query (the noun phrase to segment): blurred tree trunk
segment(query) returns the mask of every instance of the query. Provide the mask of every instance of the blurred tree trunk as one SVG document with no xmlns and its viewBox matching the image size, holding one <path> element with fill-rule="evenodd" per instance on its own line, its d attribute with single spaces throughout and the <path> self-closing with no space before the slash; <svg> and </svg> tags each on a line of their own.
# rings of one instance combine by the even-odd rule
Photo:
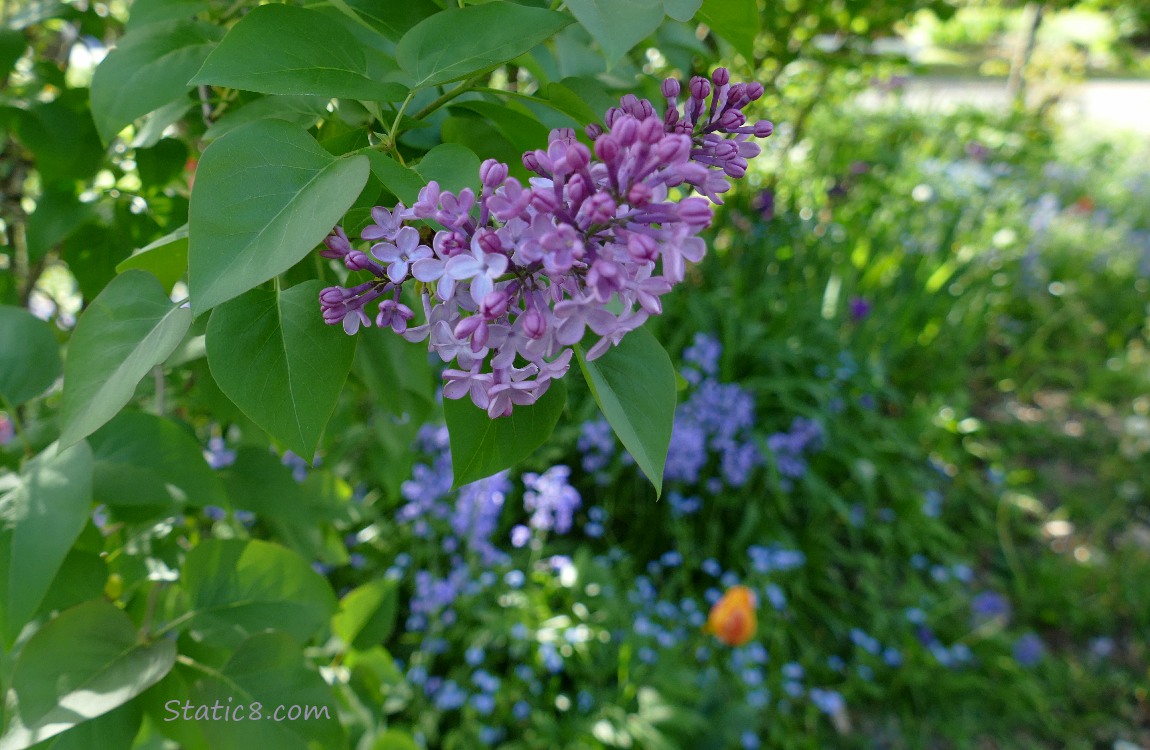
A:
<svg viewBox="0 0 1150 750">
<path fill-rule="evenodd" d="M 1030 2 L 1025 7 L 1023 13 L 1023 35 L 1016 50 L 1007 84 L 1007 92 L 1011 102 L 1022 103 L 1025 97 L 1026 71 L 1037 41 L 1037 36 L 1045 10 L 1045 4 L 1036 2 Z"/>
</svg>

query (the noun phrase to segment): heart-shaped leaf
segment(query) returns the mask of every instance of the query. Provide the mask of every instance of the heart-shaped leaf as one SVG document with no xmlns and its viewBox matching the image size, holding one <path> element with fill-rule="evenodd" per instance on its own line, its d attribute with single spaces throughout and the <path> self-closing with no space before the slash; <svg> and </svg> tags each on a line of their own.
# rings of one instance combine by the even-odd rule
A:
<svg viewBox="0 0 1150 750">
<path fill-rule="evenodd" d="M 88 521 L 92 496 L 92 453 L 85 442 L 61 452 L 55 445 L 28 462 L 12 487 L 0 496 L 0 635 L 9 646 L 22 628 L 35 614 L 71 547 Z"/>
<path fill-rule="evenodd" d="M 567 6 L 579 22 L 599 45 L 610 67 L 619 61 L 629 50 L 656 30 L 664 19 L 663 0 L 566 0 Z"/>
<path fill-rule="evenodd" d="M 595 361 L 587 362 L 581 351 L 577 351 L 581 368 L 597 403 L 616 434 L 656 489 L 657 494 L 661 495 L 663 473 L 670 441 L 676 403 L 676 373 L 669 357 L 656 338 L 643 327 L 627 334 L 618 345 L 610 349 Z"/>
<path fill-rule="evenodd" d="M 60 441 L 62 447 L 67 447 L 93 432 L 110 419 L 130 400 L 138 383 L 152 368 L 165 360 L 178 346 L 193 320 L 189 309 L 173 304 L 156 278 L 145 271 L 129 270 L 114 278 L 92 302 L 79 320 L 69 345 L 64 371 L 64 384 L 61 408 L 62 431 Z"/>
<path fill-rule="evenodd" d="M 23 648 L 14 668 L 8 703 L 7 726 L 0 740 L 0 750 L 23 750 L 79 724 L 107 713 L 131 700 L 164 677 L 175 664 L 177 650 L 174 641 L 141 642 L 131 618 L 112 604 L 99 600 L 82 604 L 64 611 L 38 631 Z"/>
<path fill-rule="evenodd" d="M 369 176 L 368 158 L 360 155 L 340 159 L 331 155 L 300 127 L 280 120 L 261 120 L 235 129 L 209 145 L 199 163 L 190 208 L 189 231 L 189 281 L 193 312 L 197 315 L 235 297 L 292 267 L 323 240 L 359 195 Z"/>
<path fill-rule="evenodd" d="M 39 395 L 52 386 L 61 371 L 59 348 L 50 326 L 23 308 L 8 306 L 0 306 L 0 403 L 5 403 L 8 408 L 13 408 Z"/>
<path fill-rule="evenodd" d="M 222 482 L 205 461 L 200 445 L 189 433 L 174 422 L 151 414 L 129 411 L 120 414 L 89 438 L 95 462 L 94 499 L 126 513 L 155 513 L 175 504 L 188 503 L 197 507 L 226 504 Z"/>
<path fill-rule="evenodd" d="M 343 597 L 340 603 L 340 611 L 332 618 L 332 631 L 349 646 L 359 650 L 365 650 L 384 642 L 390 635 L 395 625 L 398 608 L 398 587 L 396 581 L 386 578 L 379 578 L 356 588 Z"/>
<path fill-rule="evenodd" d="M 699 19 L 708 25 L 714 32 L 727 41 L 749 62 L 754 59 L 754 43 L 760 29 L 761 17 L 755 0 L 704 0 L 698 12 Z"/>
<path fill-rule="evenodd" d="M 265 632 L 254 635 L 241 644 L 221 670 L 181 670 L 190 678 L 186 698 L 173 705 L 189 702 L 194 706 L 220 706 L 227 714 L 229 721 L 196 720 L 190 716 L 194 740 L 180 745 L 189 748 L 274 748 L 278 750 L 313 750 L 319 748 L 344 748 L 349 746 L 340 718 L 337 701 L 332 688 L 304 659 L 300 643 L 283 633 Z M 172 721 L 172 709 L 165 704 L 163 718 Z"/>
<path fill-rule="evenodd" d="M 408 31 L 397 45 L 396 56 L 400 66 L 414 79 L 414 88 L 424 88 L 460 79 L 495 67 L 531 50 L 571 23 L 572 19 L 565 14 L 515 4 L 501 0 L 493 0 L 488 3 L 443 11 L 423 20 Z"/>
<path fill-rule="evenodd" d="M 188 228 L 186 224 L 168 234 L 135 251 L 133 255 L 116 265 L 117 274 L 135 268 L 150 272 L 159 279 L 165 290 L 171 290 L 177 282 L 187 273 L 188 261 Z"/>
<path fill-rule="evenodd" d="M 457 487 L 482 479 L 512 467 L 529 456 L 550 437 L 566 403 L 566 387 L 562 380 L 554 380 L 535 404 L 528 406 L 516 406 L 510 416 L 491 419 L 484 410 L 478 408 L 466 397 L 458 400 L 444 399 L 443 407 L 450 438 L 454 483 Z"/>
<path fill-rule="evenodd" d="M 222 28 L 209 24 L 182 19 L 146 25 L 124 35 L 95 71 L 91 85 L 91 111 L 98 131 L 103 141 L 108 142 L 133 121 L 175 100 L 191 88 L 189 82 L 224 33 Z"/>
<path fill-rule="evenodd" d="M 193 614 L 189 627 L 195 637 L 218 647 L 237 646 L 250 635 L 268 629 L 279 630 L 305 642 L 329 620 L 336 608 L 336 600 L 329 584 L 299 555 L 278 545 L 257 540 L 213 539 L 203 542 L 188 554 L 182 571 L 181 582 Z"/>
<path fill-rule="evenodd" d="M 221 390 L 249 417 L 300 456 L 311 460 L 353 362 L 357 338 L 347 335 L 340 326 L 326 326 L 320 314 L 318 296 L 322 283 L 314 280 L 283 291 L 255 289 L 213 311 L 205 337 L 210 370 Z"/>
<path fill-rule="evenodd" d="M 280 4 L 270 4 L 255 7 L 237 23 L 209 56 L 190 83 L 215 85 L 272 94 L 305 95 L 378 101 L 400 101 L 408 94 L 405 86 L 380 80 L 389 66 L 378 50 L 359 41 L 342 18 L 312 9 Z M 357 29 L 357 33 L 373 34 L 370 29 Z M 384 37 L 378 37 L 381 44 L 386 44 Z M 390 68 L 395 69 L 395 62 L 390 60 Z"/>
</svg>

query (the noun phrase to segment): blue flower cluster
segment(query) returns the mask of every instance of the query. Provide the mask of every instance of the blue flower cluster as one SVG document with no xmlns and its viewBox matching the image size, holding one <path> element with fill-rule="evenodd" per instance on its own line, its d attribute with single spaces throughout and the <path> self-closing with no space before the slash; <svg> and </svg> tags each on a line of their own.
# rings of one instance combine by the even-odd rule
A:
<svg viewBox="0 0 1150 750">
<path fill-rule="evenodd" d="M 795 417 L 788 432 L 781 432 L 770 435 L 767 440 L 767 448 L 774 457 L 776 466 L 782 478 L 780 484 L 784 490 L 790 490 L 793 480 L 802 478 L 807 470 L 807 455 L 821 450 L 825 440 L 824 431 L 820 423 L 814 420 L 801 417 Z"/>
<path fill-rule="evenodd" d="M 676 412 L 664 479 L 697 485 L 712 454 L 719 455 L 722 480 L 730 487 L 741 487 L 746 484 L 753 470 L 763 463 L 763 456 L 750 434 L 755 422 L 755 403 L 750 391 L 735 383 L 723 383 L 718 380 L 718 366 L 722 348 L 716 338 L 700 333 L 683 353 L 688 366 L 683 369 L 683 376 L 692 386 L 689 395 Z M 717 491 L 722 487 L 708 481 L 709 491 Z"/>
</svg>

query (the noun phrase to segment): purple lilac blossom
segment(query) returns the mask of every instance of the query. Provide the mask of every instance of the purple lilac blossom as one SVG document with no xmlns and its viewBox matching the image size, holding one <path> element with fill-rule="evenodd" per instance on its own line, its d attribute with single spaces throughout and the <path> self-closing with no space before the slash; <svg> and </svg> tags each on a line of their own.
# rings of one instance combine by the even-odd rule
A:
<svg viewBox="0 0 1150 750">
<path fill-rule="evenodd" d="M 629 94 L 605 114 L 606 129 L 594 124 L 585 128 L 592 148 L 578 141 L 573 129 L 552 130 L 546 149 L 524 153 L 523 165 L 534 174 L 527 187 L 508 175 L 508 166 L 490 158 L 481 165 L 479 194 L 467 187 L 453 195 L 431 180 L 411 207 L 375 208 L 361 238 L 371 243 L 370 254 L 354 248 L 343 229 L 337 226 L 325 241 L 322 256 L 342 261 L 349 270 L 371 272 L 375 279 L 350 287 L 327 287 L 319 295 L 324 322 L 342 325 L 349 335 L 373 324 L 366 305 L 377 302 L 376 324 L 414 341 L 429 341 L 429 349 L 452 366 L 443 372 L 445 398 L 469 398 L 492 418 L 509 415 L 516 405 L 531 405 L 569 368 L 574 346 L 584 340 L 587 329 L 600 338 L 587 349 L 586 358 L 593 361 L 663 308 L 660 298 L 684 279 L 686 264 L 700 262 L 707 248 L 698 234 L 712 222 L 712 206 L 762 149 L 748 139 L 769 137 L 774 128 L 767 120 L 748 124 L 742 108 L 762 97 L 763 87 L 756 82 L 731 84 L 728 70 L 719 67 L 709 80 L 693 77 L 683 112 L 679 108 L 680 82 L 670 78 L 662 83 L 667 111 L 660 118 L 651 103 Z M 417 281 L 424 322 L 410 327 L 417 313 L 400 301 L 404 282 Z M 435 221 L 440 227 L 427 246 L 410 221 Z M 675 189 L 693 189 L 703 196 L 675 196 Z"/>
</svg>

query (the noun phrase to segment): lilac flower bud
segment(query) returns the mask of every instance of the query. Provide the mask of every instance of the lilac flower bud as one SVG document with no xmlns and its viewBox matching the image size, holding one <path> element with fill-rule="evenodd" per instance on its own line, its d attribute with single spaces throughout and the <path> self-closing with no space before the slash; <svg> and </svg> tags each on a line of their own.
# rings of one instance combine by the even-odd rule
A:
<svg viewBox="0 0 1150 750">
<path fill-rule="evenodd" d="M 742 83 L 731 84 L 729 88 L 727 100 L 729 107 L 738 109 L 742 109 L 750 101 L 747 95 L 747 89 L 746 84 Z"/>
<path fill-rule="evenodd" d="M 662 164 L 682 164 L 690 158 L 691 145 L 691 139 L 683 135 L 668 134 L 656 145 L 655 153 Z"/>
<path fill-rule="evenodd" d="M 467 238 L 463 233 L 454 231 L 438 231 L 433 238 L 433 248 L 438 256 L 443 259 L 447 259 L 460 254 L 468 250 L 469 246 L 469 242 Z"/>
<path fill-rule="evenodd" d="M 482 228 L 477 230 L 475 236 L 478 244 L 485 254 L 503 253 L 504 249 L 501 241 L 498 235 L 495 231 L 488 228 Z"/>
<path fill-rule="evenodd" d="M 653 239 L 646 235 L 636 233 L 632 233 L 629 237 L 627 243 L 628 251 L 632 258 L 639 262 L 645 263 L 654 261 L 659 255 L 658 247 Z"/>
<path fill-rule="evenodd" d="M 572 171 L 581 171 L 585 169 L 590 165 L 591 153 L 587 146 L 576 141 L 568 145 L 565 158 L 569 167 Z"/>
<path fill-rule="evenodd" d="M 729 176 L 735 179 L 742 178 L 745 174 L 748 165 L 745 159 L 738 157 L 734 157 L 726 162 L 723 168 L 725 173 Z"/>
<path fill-rule="evenodd" d="M 582 174 L 576 173 L 568 181 L 566 187 L 570 202 L 573 207 L 581 206 L 586 199 L 593 193 L 594 189 L 583 176 Z"/>
<path fill-rule="evenodd" d="M 621 117 L 626 114 L 622 109 L 616 107 L 612 107 L 607 110 L 604 117 L 604 121 L 608 129 L 614 128 L 615 122 Z"/>
<path fill-rule="evenodd" d="M 382 266 L 371 259 L 366 253 L 357 250 L 353 250 L 347 254 L 344 260 L 345 266 L 352 271 L 370 271 L 379 276 L 384 276 L 384 270 Z"/>
<path fill-rule="evenodd" d="M 464 340 L 472 336 L 482 323 L 483 319 L 478 316 L 469 316 L 461 320 L 454 328 L 453 334 L 457 339 Z"/>
<path fill-rule="evenodd" d="M 484 297 L 480 304 L 479 313 L 487 320 L 493 320 L 506 314 L 511 298 L 506 290 L 497 290 L 490 293 Z"/>
<path fill-rule="evenodd" d="M 412 207 L 412 213 L 416 218 L 425 219 L 431 218 L 434 215 L 438 208 L 440 196 L 440 189 L 438 183 L 432 179 L 419 193 L 418 199 Z"/>
<path fill-rule="evenodd" d="M 337 286 L 323 288 L 319 295 L 321 304 L 330 306 L 340 304 L 352 295 L 347 289 Z"/>
<path fill-rule="evenodd" d="M 673 99 L 677 98 L 680 92 L 680 84 L 678 80 L 673 78 L 666 78 L 662 83 L 662 92 L 663 96 L 669 99 Z"/>
<path fill-rule="evenodd" d="M 714 126 L 722 130 L 733 130 L 741 126 L 746 122 L 746 118 L 740 110 L 734 109 L 726 109 L 718 119 Z"/>
<path fill-rule="evenodd" d="M 692 99 L 701 101 L 706 99 L 710 92 L 710 85 L 706 78 L 695 76 L 691 80 L 689 86 Z"/>
<path fill-rule="evenodd" d="M 531 200 L 531 205 L 536 211 L 546 214 L 554 213 L 559 208 L 560 204 L 558 199 L 552 191 L 548 190 L 539 190 L 533 192 Z"/>
<path fill-rule="evenodd" d="M 522 319 L 524 333 L 532 339 L 539 339 L 546 333 L 547 327 L 547 321 L 543 314 L 535 307 L 531 306 L 524 315 Z"/>
<path fill-rule="evenodd" d="M 754 127 L 753 136 L 760 138 L 765 138 L 770 136 L 773 132 L 773 122 L 762 120 L 755 123 Z"/>
<path fill-rule="evenodd" d="M 548 138 L 548 144 L 559 142 L 566 144 L 577 142 L 574 129 L 570 128 L 558 128 L 550 130 Z"/>
<path fill-rule="evenodd" d="M 638 122 L 634 117 L 628 116 L 624 116 L 618 120 L 612 132 L 620 146 L 624 148 L 632 146 L 637 141 Z"/>
<path fill-rule="evenodd" d="M 481 164 L 480 171 L 480 178 L 484 187 L 494 190 L 500 186 L 508 176 L 508 166 L 494 159 L 488 159 Z"/>
<path fill-rule="evenodd" d="M 330 235 L 323 241 L 326 249 L 320 252 L 322 257 L 334 259 L 341 259 L 347 255 L 352 249 L 348 238 L 342 227 L 336 226 Z"/>
<path fill-rule="evenodd" d="M 471 351 L 477 354 L 484 349 L 488 340 L 490 332 L 489 326 L 478 316 L 473 316 L 480 321 L 471 337 Z"/>
<path fill-rule="evenodd" d="M 376 325 L 381 328 L 389 327 L 397 334 L 403 334 L 407 328 L 407 322 L 414 317 L 413 311 L 405 305 L 394 300 L 384 300 L 379 305 L 379 312 L 376 318 Z"/>
<path fill-rule="evenodd" d="M 627 194 L 627 201 L 632 207 L 639 208 L 646 206 L 652 200 L 652 190 L 644 183 L 640 182 L 632 185 Z"/>
<path fill-rule="evenodd" d="M 603 162 L 610 164 L 617 160 L 621 149 L 621 145 L 613 133 L 602 136 L 595 141 L 595 154 Z"/>
<path fill-rule="evenodd" d="M 665 133 L 662 122 L 655 118 L 650 118 L 640 121 L 638 128 L 638 138 L 642 143 L 651 144 L 657 143 L 664 137 Z"/>
<path fill-rule="evenodd" d="M 604 224 L 615 218 L 616 207 L 614 200 L 607 193 L 595 193 L 583 205 L 580 212 L 590 224 Z"/>
<path fill-rule="evenodd" d="M 679 217 L 684 223 L 694 226 L 709 226 L 712 218 L 712 209 L 710 203 L 705 199 L 698 197 L 688 197 L 679 204 Z"/>
<path fill-rule="evenodd" d="M 761 98 L 764 92 L 764 88 L 759 82 L 751 82 L 746 85 L 746 97 L 752 102 Z"/>
<path fill-rule="evenodd" d="M 723 67 L 718 67 L 712 74 L 712 80 L 715 85 L 719 87 L 728 85 L 730 78 L 729 70 Z"/>
<path fill-rule="evenodd" d="M 588 138 L 593 141 L 597 139 L 604 131 L 602 127 L 594 122 L 585 127 L 584 131 Z"/>
<path fill-rule="evenodd" d="M 596 298 L 601 302 L 608 302 L 614 293 L 622 289 L 622 270 L 619 265 L 611 261 L 600 258 L 594 262 L 587 276 L 587 283 Z"/>
</svg>

